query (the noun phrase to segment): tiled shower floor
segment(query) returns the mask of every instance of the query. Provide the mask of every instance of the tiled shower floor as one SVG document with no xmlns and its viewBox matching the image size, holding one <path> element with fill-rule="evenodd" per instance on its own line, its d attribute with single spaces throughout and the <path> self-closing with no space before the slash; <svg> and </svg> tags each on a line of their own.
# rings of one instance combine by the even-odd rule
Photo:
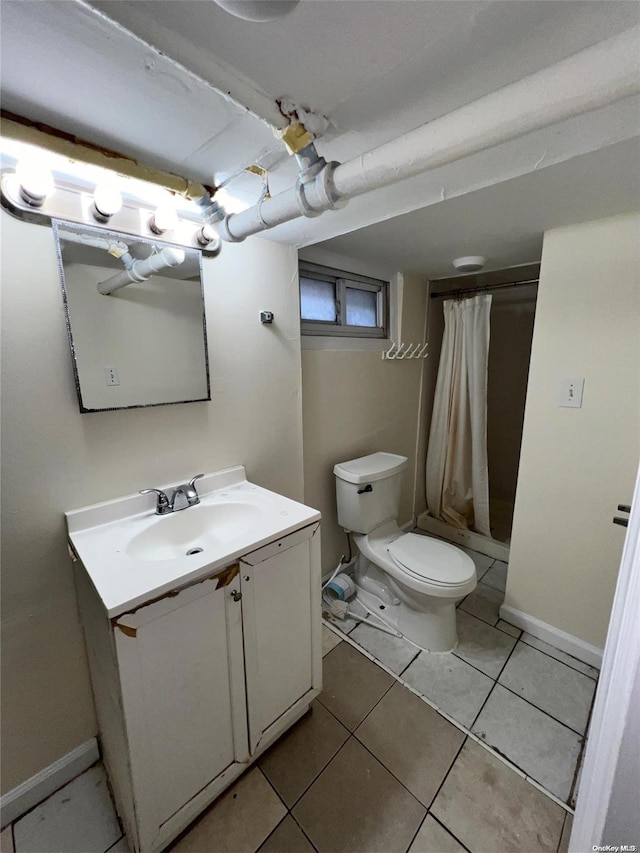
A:
<svg viewBox="0 0 640 853">
<path fill-rule="evenodd" d="M 497 620 L 506 566 L 481 555 L 473 555 L 482 579 L 474 593 L 462 602 L 459 612 L 460 644 L 454 654 L 427 655 L 409 644 L 364 625 L 342 624 L 347 636 L 323 626 L 324 690 L 308 713 L 171 845 L 171 850 L 196 853 L 256 851 L 280 853 L 299 851 L 385 853 L 493 853 L 567 850 L 572 815 L 557 801 L 569 796 L 597 672 Z M 98 763 L 2 832 L 1 853 L 122 853 L 128 849 L 109 799 L 103 767 Z M 487 743 L 521 769 L 516 770 L 481 743 Z M 553 792 L 555 799 L 542 792 L 540 785 Z"/>
</svg>

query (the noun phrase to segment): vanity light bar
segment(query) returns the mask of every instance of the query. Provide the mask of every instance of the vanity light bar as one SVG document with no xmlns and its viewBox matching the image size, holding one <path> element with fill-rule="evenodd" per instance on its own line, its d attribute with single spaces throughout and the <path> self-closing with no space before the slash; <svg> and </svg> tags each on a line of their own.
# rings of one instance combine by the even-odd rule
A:
<svg viewBox="0 0 640 853">
<path fill-rule="evenodd" d="M 47 153 L 34 148 L 23 158 L 3 157 L 3 165 L 13 160 L 0 174 L 1 206 L 10 214 L 24 221 L 49 226 L 54 219 L 95 227 L 106 226 L 110 229 L 146 238 L 162 235 L 179 245 L 200 250 L 206 256 L 215 257 L 221 250 L 221 241 L 215 229 L 205 224 L 203 214 L 195 202 L 184 201 L 184 207 L 178 208 L 174 194 L 149 184 L 149 198 L 143 198 L 145 184 L 101 169 L 86 177 L 48 168 Z M 69 161 L 63 166 L 71 172 L 79 165 Z"/>
</svg>

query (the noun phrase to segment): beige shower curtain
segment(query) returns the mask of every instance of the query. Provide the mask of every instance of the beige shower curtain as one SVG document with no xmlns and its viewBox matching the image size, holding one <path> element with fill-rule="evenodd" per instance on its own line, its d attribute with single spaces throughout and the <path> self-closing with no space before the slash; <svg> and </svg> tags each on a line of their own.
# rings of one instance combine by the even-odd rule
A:
<svg viewBox="0 0 640 853">
<path fill-rule="evenodd" d="M 431 514 L 458 528 L 471 528 L 484 535 L 490 536 L 486 424 L 488 359 L 491 294 L 482 294 L 462 301 L 447 300 L 443 304 L 445 327 L 440 358 L 426 463 L 427 504 Z"/>
</svg>

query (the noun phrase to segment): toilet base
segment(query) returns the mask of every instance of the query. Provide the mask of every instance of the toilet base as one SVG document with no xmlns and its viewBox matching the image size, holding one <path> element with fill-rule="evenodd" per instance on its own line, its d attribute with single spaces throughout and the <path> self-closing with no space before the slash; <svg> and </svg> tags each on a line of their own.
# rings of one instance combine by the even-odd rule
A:
<svg viewBox="0 0 640 853">
<path fill-rule="evenodd" d="M 375 613 L 390 627 L 396 630 L 415 645 L 428 652 L 450 652 L 458 645 L 456 618 L 456 599 L 437 598 L 416 593 L 400 584 L 368 560 L 360 553 L 355 564 L 354 579 L 357 589 L 357 597 L 367 608 Z M 378 590 L 384 590 L 382 597 Z"/>
</svg>

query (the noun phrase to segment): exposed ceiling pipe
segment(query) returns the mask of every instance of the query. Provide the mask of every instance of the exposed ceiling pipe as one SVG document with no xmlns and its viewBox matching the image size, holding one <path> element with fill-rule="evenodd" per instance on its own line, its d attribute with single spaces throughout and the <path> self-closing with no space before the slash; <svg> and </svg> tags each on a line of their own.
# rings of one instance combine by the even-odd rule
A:
<svg viewBox="0 0 640 853">
<path fill-rule="evenodd" d="M 125 242 L 108 237 L 101 236 L 59 229 L 58 234 L 60 239 L 69 242 L 101 249 L 115 257 L 120 258 L 125 254 L 129 252 L 129 247 Z"/>
<path fill-rule="evenodd" d="M 179 266 L 185 261 L 185 252 L 181 249 L 169 247 L 164 247 L 158 252 L 151 255 L 145 259 L 134 260 L 127 268 L 97 285 L 98 291 L 104 295 L 110 295 L 115 291 L 135 282 L 141 282 L 147 280 L 154 274 L 163 270 Z"/>
<path fill-rule="evenodd" d="M 640 92 L 640 27 L 635 27 L 522 79 L 342 164 L 327 163 L 309 181 L 302 175 L 295 186 L 240 213 L 228 216 L 216 226 L 223 240 L 235 242 L 301 216 L 312 216 L 343 205 L 347 199 L 374 189 L 378 189 L 477 153 L 566 119 L 600 108 Z"/>
</svg>

